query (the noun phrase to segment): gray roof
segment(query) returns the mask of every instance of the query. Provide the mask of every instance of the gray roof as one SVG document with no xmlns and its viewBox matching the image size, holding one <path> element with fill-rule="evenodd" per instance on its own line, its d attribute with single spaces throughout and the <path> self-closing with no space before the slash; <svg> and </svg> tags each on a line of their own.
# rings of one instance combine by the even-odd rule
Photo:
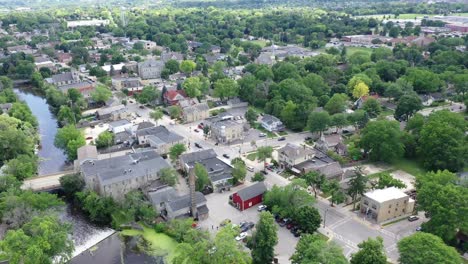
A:
<svg viewBox="0 0 468 264">
<path fill-rule="evenodd" d="M 81 165 L 81 170 L 85 177 L 91 177 L 96 175 L 102 185 L 106 185 L 127 180 L 133 178 L 139 177 L 150 174 L 159 172 L 159 169 L 171 167 L 160 155 L 151 150 L 142 152 L 100 160 L 86 162 Z"/>
<path fill-rule="evenodd" d="M 301 171 L 304 170 L 314 170 L 319 172 L 323 174 L 328 178 L 332 178 L 339 175 L 343 174 L 343 170 L 340 164 L 324 153 L 316 149 L 314 158 L 300 163 L 293 167 Z"/>
<path fill-rule="evenodd" d="M 92 145 L 86 145 L 77 149 L 77 158 L 80 162 L 86 159 L 97 159 L 98 157 L 97 149 L 96 146 Z"/>
<path fill-rule="evenodd" d="M 238 191 L 237 194 L 243 201 L 245 201 L 262 194 L 266 192 L 266 190 L 267 190 L 265 185 L 263 182 L 259 182 Z"/>
<path fill-rule="evenodd" d="M 159 207 L 161 203 L 164 203 L 169 201 L 172 200 L 177 197 L 177 194 L 174 188 L 170 186 L 168 186 L 161 189 L 154 191 L 149 192 L 148 195 L 149 199 L 153 205 L 155 205 Z"/>
<path fill-rule="evenodd" d="M 119 105 L 112 106 L 110 107 L 102 108 L 98 110 L 97 109 L 97 113 L 100 117 L 101 116 L 112 113 L 112 112 L 117 111 L 124 109 L 125 109 L 125 106 L 123 104 L 119 104 Z"/>
<path fill-rule="evenodd" d="M 313 150 L 309 148 L 304 146 L 304 147 L 289 143 L 286 144 L 286 145 L 278 150 L 279 153 L 282 153 L 288 157 L 301 157 L 314 154 L 314 152 Z"/>
<path fill-rule="evenodd" d="M 94 83 L 91 81 L 80 81 L 80 82 L 68 84 L 62 85 L 58 87 L 62 92 L 65 92 L 69 90 L 70 89 L 78 89 L 86 87 L 94 86 Z"/>
<path fill-rule="evenodd" d="M 168 130 L 165 126 L 159 126 L 155 127 L 151 127 L 142 129 L 136 131 L 137 137 L 146 136 L 152 136 L 152 138 L 156 138 L 158 139 L 163 143 L 171 143 L 180 141 L 184 139 L 183 137 L 173 132 Z M 157 141 L 156 139 L 154 140 Z"/>
<path fill-rule="evenodd" d="M 192 105 L 184 107 L 183 110 L 185 112 L 196 112 L 209 111 L 209 106 L 205 103 L 200 103 L 198 104 Z"/>
<path fill-rule="evenodd" d="M 181 155 L 181 161 L 185 164 L 191 167 L 198 163 L 204 166 L 208 173 L 212 182 L 216 182 L 221 180 L 230 179 L 232 178 L 232 167 L 227 164 L 223 161 L 219 159 L 213 149 L 207 149 L 209 150 L 204 150 L 196 152 L 189 153 Z"/>
<path fill-rule="evenodd" d="M 75 80 L 72 73 L 70 72 L 65 72 L 63 73 L 62 73 L 51 76 L 51 78 L 54 84 L 55 83 L 62 82 L 71 81 Z"/>
<path fill-rule="evenodd" d="M 190 193 L 186 195 L 182 196 L 168 202 L 167 204 L 174 212 L 177 211 L 181 210 L 185 208 L 190 208 L 191 204 L 191 200 Z M 201 192 L 196 192 L 195 195 L 195 201 L 197 205 L 199 205 L 206 202 L 206 198 L 204 196 Z"/>
<path fill-rule="evenodd" d="M 138 65 L 138 67 L 162 67 L 164 66 L 164 62 L 160 60 L 150 59 L 143 62 L 140 62 Z"/>
<path fill-rule="evenodd" d="M 139 130 L 147 128 L 154 127 L 155 125 L 153 123 L 149 122 L 142 122 L 137 125 L 137 130 Z"/>
<path fill-rule="evenodd" d="M 109 127 L 117 127 L 126 125 L 131 124 L 130 121 L 129 121 L 125 119 L 120 119 L 122 120 L 117 120 L 109 123 Z"/>
<path fill-rule="evenodd" d="M 217 156 L 216 152 L 212 149 L 208 149 L 206 150 L 202 150 L 200 151 L 183 154 L 180 157 L 183 162 L 188 164 L 193 163 L 197 161 L 199 162 L 200 161 L 212 158 L 214 158 Z"/>
<path fill-rule="evenodd" d="M 233 127 L 238 126 L 243 127 L 243 125 L 244 124 L 240 123 L 230 120 L 222 120 L 212 123 L 212 128 L 216 128 L 221 129 L 223 127 Z"/>
<path fill-rule="evenodd" d="M 282 122 L 276 117 L 271 115 L 265 114 L 262 118 L 262 120 L 261 120 L 263 123 L 270 124 L 274 122 Z"/>
<path fill-rule="evenodd" d="M 183 59 L 184 58 L 182 53 L 174 52 L 163 52 L 160 57 L 162 61 L 167 62 L 167 61 L 172 59 L 178 61 L 182 61 Z"/>
</svg>

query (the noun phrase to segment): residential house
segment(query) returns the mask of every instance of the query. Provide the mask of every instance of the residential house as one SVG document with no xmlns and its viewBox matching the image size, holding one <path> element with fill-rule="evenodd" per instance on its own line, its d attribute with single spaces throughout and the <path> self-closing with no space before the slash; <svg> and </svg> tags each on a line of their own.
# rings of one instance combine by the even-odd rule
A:
<svg viewBox="0 0 468 264">
<path fill-rule="evenodd" d="M 72 62 L 73 57 L 72 56 L 70 53 L 65 53 L 61 52 L 56 54 L 58 62 L 67 64 Z"/>
<path fill-rule="evenodd" d="M 166 62 L 169 60 L 175 60 L 179 62 L 183 61 L 184 59 L 184 55 L 182 53 L 176 52 L 162 52 L 162 54 L 160 56 L 161 60 L 165 63 Z"/>
<path fill-rule="evenodd" d="M 80 78 L 78 72 L 74 71 L 70 71 L 72 72 L 65 72 L 53 75 L 50 78 L 46 78 L 45 81 L 49 84 L 55 85 L 55 86 L 59 87 L 59 86 L 71 84 L 80 82 Z"/>
<path fill-rule="evenodd" d="M 191 105 L 184 107 L 182 107 L 182 115 L 184 123 L 189 123 L 201 120 L 203 120 L 210 117 L 209 108 L 208 104 L 206 103 L 200 103 L 198 104 Z"/>
<path fill-rule="evenodd" d="M 30 46 L 26 45 L 16 45 L 18 46 L 13 46 L 7 47 L 7 50 L 9 54 L 13 54 L 23 52 L 25 54 L 33 54 L 36 52 Z"/>
<path fill-rule="evenodd" d="M 56 87 L 64 93 L 68 93 L 68 90 L 73 89 L 77 90 L 82 94 L 84 98 L 88 98 L 91 97 L 91 93 L 95 91 L 96 86 L 95 82 L 88 80 L 84 80 L 86 81 L 80 81 L 76 83 L 67 84 Z"/>
<path fill-rule="evenodd" d="M 120 64 L 116 64 L 110 65 L 111 64 L 105 65 L 103 65 L 102 68 L 107 74 L 112 75 L 110 76 L 116 75 L 121 73 L 122 69 L 125 65 L 124 63 L 118 63 Z"/>
<path fill-rule="evenodd" d="M 181 99 L 182 100 L 183 100 L 187 98 L 185 91 L 181 90 L 169 90 L 171 91 L 166 91 L 163 96 L 164 101 L 166 105 L 177 105 Z"/>
<path fill-rule="evenodd" d="M 184 144 L 185 142 L 184 138 L 176 133 L 168 130 L 165 126 L 154 126 L 152 127 L 145 128 L 136 131 L 136 135 L 139 145 L 144 145 L 149 144 L 153 148 L 154 148 L 157 153 L 161 154 L 167 154 L 172 146 L 176 144 L 180 143 Z"/>
<path fill-rule="evenodd" d="M 385 189 L 379 189 L 368 192 L 364 194 L 361 200 L 360 209 L 361 213 L 364 214 L 379 223 L 392 219 L 406 216 L 412 214 L 414 209 L 415 201 L 406 194 L 397 188 L 393 187 L 390 187 Z"/>
<path fill-rule="evenodd" d="M 161 77 L 161 73 L 164 67 L 164 62 L 160 60 L 149 59 L 149 60 L 142 62 L 138 64 L 138 72 L 139 76 L 143 79 L 156 79 Z"/>
<path fill-rule="evenodd" d="M 374 95 L 364 96 L 363 96 L 357 99 L 354 103 L 354 105 L 355 109 L 359 109 L 363 107 L 364 104 L 368 99 L 373 98 L 377 100 L 380 97 L 376 94 L 372 94 Z"/>
<path fill-rule="evenodd" d="M 128 91 L 128 95 L 131 96 L 135 93 L 141 92 L 141 91 L 144 87 L 143 83 L 142 83 L 140 78 L 136 77 L 122 78 L 115 77 L 117 78 L 112 78 L 112 87 L 117 90 L 124 90 Z"/>
<path fill-rule="evenodd" d="M 313 158 L 295 165 L 290 169 L 294 172 L 300 174 L 305 174 L 311 171 L 315 171 L 320 173 L 324 175 L 328 179 L 333 179 L 342 180 L 343 173 L 343 169 L 342 169 L 340 164 L 336 161 L 319 150 L 315 148 L 315 153 Z"/>
<path fill-rule="evenodd" d="M 311 149 L 305 145 L 299 146 L 294 144 L 288 143 L 283 147 L 278 150 L 278 161 L 281 167 L 291 168 L 295 165 L 313 158 L 315 152 Z"/>
<path fill-rule="evenodd" d="M 222 120 L 221 120 L 211 123 L 211 136 L 216 142 L 221 143 L 228 144 L 234 141 L 240 140 L 244 140 L 244 123 L 239 123 L 233 120 Z"/>
<path fill-rule="evenodd" d="M 338 154 L 343 156 L 347 154 L 347 147 L 343 142 L 342 138 L 340 134 L 334 134 L 326 135 L 322 134 L 315 144 L 315 147 L 325 153 L 327 153 L 327 151 L 332 151 Z"/>
<path fill-rule="evenodd" d="M 46 56 L 42 56 L 40 57 L 36 57 L 34 58 L 35 62 L 35 66 L 36 70 L 40 70 L 42 68 L 47 68 L 51 70 L 53 72 L 56 70 L 54 62 L 52 62 L 50 58 Z"/>
<path fill-rule="evenodd" d="M 119 105 L 112 106 L 99 109 L 96 112 L 97 118 L 100 120 L 114 120 L 125 119 L 131 116 L 131 113 L 127 111 L 127 109 L 123 104 L 119 104 Z"/>
<path fill-rule="evenodd" d="M 281 131 L 285 128 L 281 120 L 276 117 L 271 115 L 265 114 L 261 119 L 261 123 L 262 127 L 271 132 L 277 131 Z"/>
<path fill-rule="evenodd" d="M 263 182 L 259 182 L 242 189 L 238 191 L 232 195 L 232 199 L 233 203 L 236 207 L 237 208 L 242 211 L 247 209 L 260 203 L 263 201 L 263 196 L 267 189 L 266 188 L 265 184 Z"/>
<path fill-rule="evenodd" d="M 221 160 L 217 156 L 217 155 L 213 149 L 204 150 L 183 154 L 180 157 L 180 161 L 181 169 L 187 173 L 188 173 L 190 168 L 194 167 L 197 162 L 204 166 L 208 173 L 212 183 L 217 189 L 221 190 L 227 188 L 228 188 L 232 185 L 228 181 L 233 178 L 232 175 L 232 167 Z"/>
<path fill-rule="evenodd" d="M 153 151 L 144 151 L 100 160 L 88 161 L 81 164 L 80 169 L 86 183 L 86 187 L 97 192 L 101 195 L 111 197 L 117 200 L 122 200 L 129 191 L 141 188 L 149 184 L 153 181 L 159 179 L 159 170 L 172 167 L 160 155 Z"/>
<path fill-rule="evenodd" d="M 111 131 L 115 134 L 120 133 L 126 131 L 131 131 L 133 126 L 133 123 L 125 119 L 121 119 L 123 120 L 117 120 L 109 123 L 109 131 Z"/>
</svg>

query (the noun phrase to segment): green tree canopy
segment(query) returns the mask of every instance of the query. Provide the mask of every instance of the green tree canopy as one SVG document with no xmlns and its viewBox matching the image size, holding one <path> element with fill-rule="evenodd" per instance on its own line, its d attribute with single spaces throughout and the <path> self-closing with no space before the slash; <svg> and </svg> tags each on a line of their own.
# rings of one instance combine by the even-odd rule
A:
<svg viewBox="0 0 468 264">
<path fill-rule="evenodd" d="M 305 263 L 312 264 L 347 264 L 348 262 L 344 255 L 343 256 L 342 250 L 338 245 L 333 242 L 329 243 L 317 235 L 305 234 L 300 239 L 296 246 L 296 250 L 290 259 L 293 264 L 301 264 Z"/>
<path fill-rule="evenodd" d="M 274 257 L 274 247 L 278 242 L 277 230 L 277 226 L 271 213 L 267 212 L 260 213 L 260 217 L 255 230 L 252 236 L 252 240 L 250 241 L 249 245 L 251 249 L 252 259 L 254 264 L 258 264 L 271 263 Z"/>
<path fill-rule="evenodd" d="M 180 155 L 186 151 L 186 147 L 185 145 L 181 143 L 177 143 L 170 147 L 169 154 L 170 157 L 172 161 L 176 161 L 179 157 Z"/>
<path fill-rule="evenodd" d="M 353 264 L 387 264 L 387 258 L 384 251 L 383 240 L 381 237 L 377 237 L 376 239 L 370 238 L 367 240 L 362 242 L 358 245 L 359 251 L 352 255 L 350 263 Z"/>
<path fill-rule="evenodd" d="M 404 152 L 404 144 L 401 142 L 402 134 L 399 127 L 399 123 L 393 121 L 379 120 L 375 121 L 369 122 L 362 131 L 360 143 L 361 146 L 373 161 L 392 161 L 403 156 Z"/>
<path fill-rule="evenodd" d="M 67 155 L 69 160 L 74 160 L 77 156 L 77 149 L 80 147 L 85 145 L 86 143 L 83 133 L 72 125 L 68 125 L 59 129 L 56 135 L 54 144 L 65 151 Z"/>
<path fill-rule="evenodd" d="M 194 172 L 196 176 L 196 180 L 195 184 L 197 192 L 198 191 L 202 191 L 206 186 L 210 186 L 211 185 L 211 181 L 209 177 L 208 173 L 203 165 L 199 163 L 196 163 L 194 167 Z"/>
<path fill-rule="evenodd" d="M 112 95 L 112 93 L 110 89 L 103 85 L 97 85 L 95 89 L 91 94 L 92 99 L 96 102 L 101 103 L 103 103 L 110 99 Z"/>
<path fill-rule="evenodd" d="M 238 95 L 239 93 L 239 87 L 236 81 L 232 80 L 233 79 L 223 78 L 225 79 L 220 79 L 215 82 L 214 85 L 214 89 L 213 96 L 217 97 L 223 100 L 226 98 L 234 97 Z"/>
</svg>

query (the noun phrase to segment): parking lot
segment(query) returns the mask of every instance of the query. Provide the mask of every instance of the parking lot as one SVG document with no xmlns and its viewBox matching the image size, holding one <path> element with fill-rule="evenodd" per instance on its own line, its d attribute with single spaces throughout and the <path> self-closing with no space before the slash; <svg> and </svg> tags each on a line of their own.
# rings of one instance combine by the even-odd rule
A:
<svg viewBox="0 0 468 264">
<path fill-rule="evenodd" d="M 213 233 L 214 234 L 222 221 L 229 218 L 233 224 L 238 224 L 243 221 L 252 222 L 256 224 L 259 218 L 259 213 L 257 210 L 257 205 L 246 210 L 241 211 L 228 204 L 229 196 L 230 195 L 247 186 L 252 183 L 246 183 L 246 184 L 232 188 L 231 190 L 223 193 L 213 193 L 206 196 L 207 201 L 207 205 L 210 211 L 208 219 L 200 222 L 200 226 Z M 275 253 L 280 263 L 289 263 L 289 257 L 294 253 L 298 238 L 294 237 L 286 227 L 281 227 L 277 224 L 278 230 L 278 243 L 275 248 Z M 248 230 L 248 236 L 252 235 L 252 230 Z"/>
</svg>

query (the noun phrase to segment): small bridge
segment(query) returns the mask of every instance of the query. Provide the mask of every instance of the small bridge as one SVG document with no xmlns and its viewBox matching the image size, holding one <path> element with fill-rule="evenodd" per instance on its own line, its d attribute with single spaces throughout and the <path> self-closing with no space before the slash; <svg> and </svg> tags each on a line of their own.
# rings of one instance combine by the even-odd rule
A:
<svg viewBox="0 0 468 264">
<path fill-rule="evenodd" d="M 61 188 L 59 180 L 62 176 L 75 173 L 75 171 L 74 170 L 70 170 L 66 171 L 62 171 L 57 173 L 38 176 L 36 177 L 25 179 L 21 187 L 21 189 L 26 190 L 30 190 L 38 192 L 47 191 L 51 191 L 56 190 Z"/>
</svg>

